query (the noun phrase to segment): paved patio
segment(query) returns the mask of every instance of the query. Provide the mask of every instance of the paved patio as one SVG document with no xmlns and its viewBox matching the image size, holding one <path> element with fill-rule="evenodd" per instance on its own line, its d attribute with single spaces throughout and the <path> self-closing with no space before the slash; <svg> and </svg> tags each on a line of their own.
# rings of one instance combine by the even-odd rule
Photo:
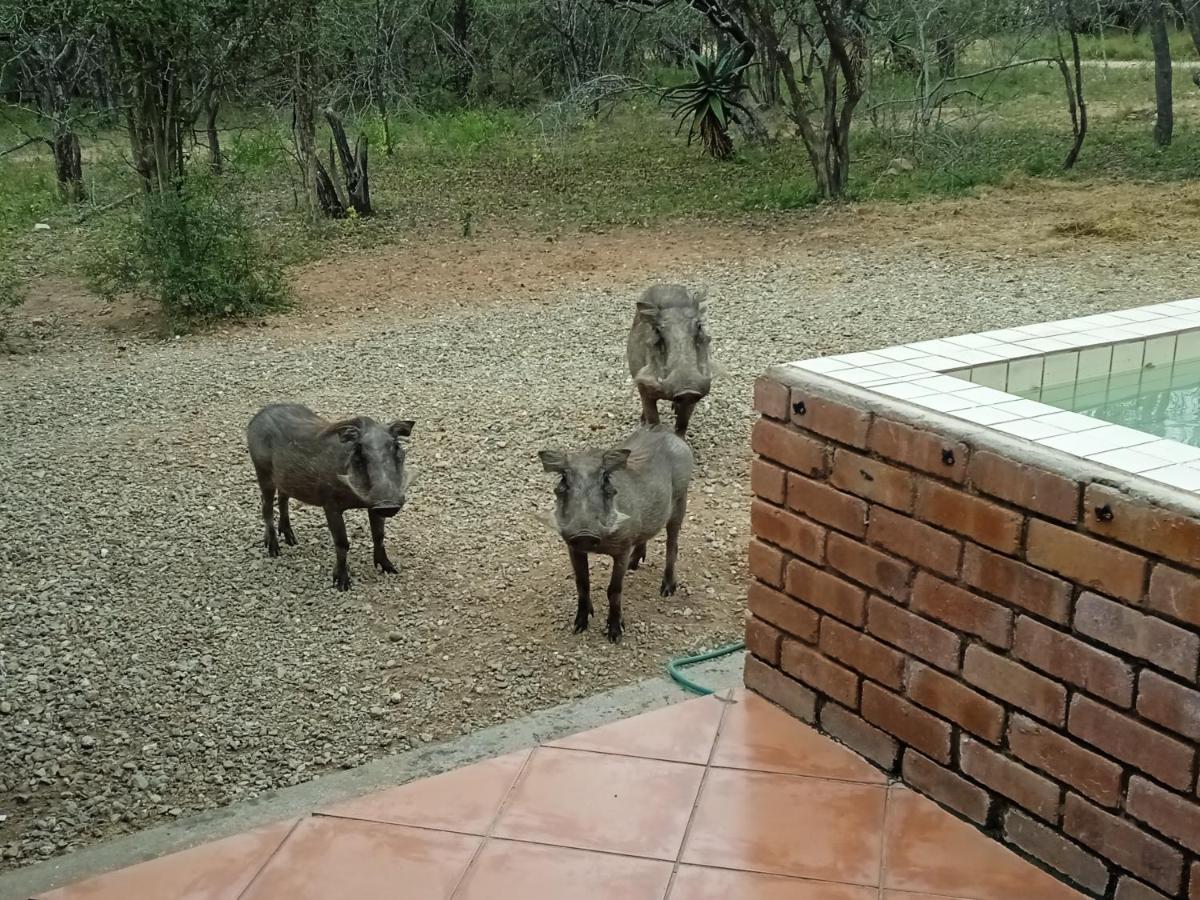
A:
<svg viewBox="0 0 1200 900">
<path fill-rule="evenodd" d="M 38 900 L 388 900 L 539 900 L 939 900 L 1057 900 L 1082 896 L 903 786 L 891 784 L 864 760 L 755 696 L 739 692 L 679 704 L 567 738 L 314 811 L 311 815 L 213 842 L 40 895 Z"/>
</svg>

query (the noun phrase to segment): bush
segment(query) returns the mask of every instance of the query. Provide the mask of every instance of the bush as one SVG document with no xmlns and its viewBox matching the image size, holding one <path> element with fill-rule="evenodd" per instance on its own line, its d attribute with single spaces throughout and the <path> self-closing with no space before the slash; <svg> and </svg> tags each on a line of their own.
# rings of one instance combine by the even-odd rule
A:
<svg viewBox="0 0 1200 900">
<path fill-rule="evenodd" d="M 187 180 L 178 190 L 147 196 L 140 216 L 134 219 L 120 241 L 89 266 L 89 274 L 100 296 L 110 300 L 125 292 L 157 300 L 161 308 L 164 326 L 175 333 L 226 318 L 240 318 L 286 307 L 289 295 L 280 265 L 266 257 L 253 236 L 246 211 L 234 188 L 208 176 Z"/>
</svg>

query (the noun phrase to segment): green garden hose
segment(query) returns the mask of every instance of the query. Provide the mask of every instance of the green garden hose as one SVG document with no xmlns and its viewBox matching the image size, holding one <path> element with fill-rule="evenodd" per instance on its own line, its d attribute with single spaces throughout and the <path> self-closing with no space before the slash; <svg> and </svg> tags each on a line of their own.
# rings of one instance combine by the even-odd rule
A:
<svg viewBox="0 0 1200 900">
<path fill-rule="evenodd" d="M 745 649 L 745 642 L 739 642 L 721 647 L 699 655 L 679 657 L 668 661 L 666 668 L 671 679 L 688 691 L 701 695 L 711 695 L 713 691 L 694 682 L 680 671 L 684 667 L 696 664 L 735 653 Z"/>
</svg>

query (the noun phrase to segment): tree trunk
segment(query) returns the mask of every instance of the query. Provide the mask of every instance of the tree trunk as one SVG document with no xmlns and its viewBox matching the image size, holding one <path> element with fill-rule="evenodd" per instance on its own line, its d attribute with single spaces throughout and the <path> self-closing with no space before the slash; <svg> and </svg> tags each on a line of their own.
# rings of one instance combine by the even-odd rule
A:
<svg viewBox="0 0 1200 900">
<path fill-rule="evenodd" d="M 296 28 L 297 36 L 295 49 L 294 99 L 295 107 L 294 118 L 297 149 L 302 168 L 305 189 L 311 217 L 316 220 L 329 205 L 322 203 L 321 167 L 316 146 L 316 126 L 315 115 L 318 66 L 315 49 L 309 43 L 316 33 L 317 21 L 316 0 L 304 0 L 300 7 Z M 325 172 L 325 181 L 330 178 Z"/>
<path fill-rule="evenodd" d="M 1067 68 L 1060 51 L 1059 62 L 1065 82 L 1074 139 L 1064 163 L 1064 170 L 1070 170 L 1076 163 L 1086 136 L 1088 127 L 1087 108 L 1083 88 L 1082 66 L 1080 46 L 1078 36 L 1079 27 L 1072 0 L 1065 0 L 1064 10 L 1066 26 L 1071 44 L 1073 77 Z"/>
<path fill-rule="evenodd" d="M 1172 64 L 1169 42 L 1167 0 L 1151 0 L 1152 6 L 1151 36 L 1154 54 L 1156 106 L 1156 119 L 1154 131 L 1154 141 L 1161 146 L 1166 146 L 1171 142 L 1173 129 Z"/>
<path fill-rule="evenodd" d="M 206 132 L 209 151 L 209 162 L 211 171 L 215 174 L 221 174 L 223 167 L 222 153 L 217 122 L 220 103 L 215 91 L 210 88 L 206 96 L 205 104 L 206 114 Z"/>
<path fill-rule="evenodd" d="M 55 164 L 57 182 L 61 196 L 67 202 L 74 203 L 84 199 L 84 188 L 82 174 L 81 147 L 77 134 L 73 130 L 67 129 L 57 134 L 51 143 Z"/>
<path fill-rule="evenodd" d="M 454 88 L 461 101 L 467 99 L 471 81 L 472 69 L 470 59 L 470 32 L 473 15 L 471 0 L 454 0 L 454 7 L 452 19 L 452 33 L 457 57 L 454 69 Z"/>
</svg>

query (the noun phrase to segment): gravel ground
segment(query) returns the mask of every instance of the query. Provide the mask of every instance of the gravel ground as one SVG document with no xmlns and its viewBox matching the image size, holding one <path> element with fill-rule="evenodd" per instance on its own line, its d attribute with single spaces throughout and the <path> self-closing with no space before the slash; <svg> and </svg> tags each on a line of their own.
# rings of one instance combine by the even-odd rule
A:
<svg viewBox="0 0 1200 900">
<path fill-rule="evenodd" d="M 681 594 L 667 601 L 656 596 L 663 545 L 652 546 L 649 569 L 626 580 L 626 641 L 610 646 L 598 628 L 572 637 L 572 582 L 565 552 L 537 515 L 550 508 L 551 486 L 534 456 L 544 446 L 615 442 L 636 423 L 637 405 L 623 365 L 623 342 L 636 289 L 627 283 L 546 291 L 542 298 L 413 311 L 378 295 L 367 314 L 317 321 L 305 309 L 267 326 L 166 342 L 115 336 L 50 315 L 37 353 L 1 360 L 0 546 L 0 867 L 15 867 L 192 811 L 227 804 L 422 743 L 433 742 L 652 674 L 672 655 L 738 638 L 742 612 L 752 378 L 775 361 L 1059 317 L 1194 294 L 1200 260 L 1171 247 L 1123 247 L 1032 255 L 803 244 L 765 255 L 751 235 L 737 260 L 699 270 L 623 272 L 632 283 L 674 276 L 710 285 L 710 330 L 727 374 L 697 413 L 692 431 L 698 462 L 680 560 Z M 350 512 L 352 589 L 340 595 L 328 585 L 333 553 L 320 510 L 300 508 L 293 519 L 300 544 L 273 561 L 261 549 L 256 487 L 244 447 L 243 426 L 259 404 L 298 399 L 329 415 L 360 413 L 417 420 L 409 459 L 423 471 L 405 510 L 389 523 L 389 548 L 400 575 L 374 573 L 365 516 Z"/>
</svg>

